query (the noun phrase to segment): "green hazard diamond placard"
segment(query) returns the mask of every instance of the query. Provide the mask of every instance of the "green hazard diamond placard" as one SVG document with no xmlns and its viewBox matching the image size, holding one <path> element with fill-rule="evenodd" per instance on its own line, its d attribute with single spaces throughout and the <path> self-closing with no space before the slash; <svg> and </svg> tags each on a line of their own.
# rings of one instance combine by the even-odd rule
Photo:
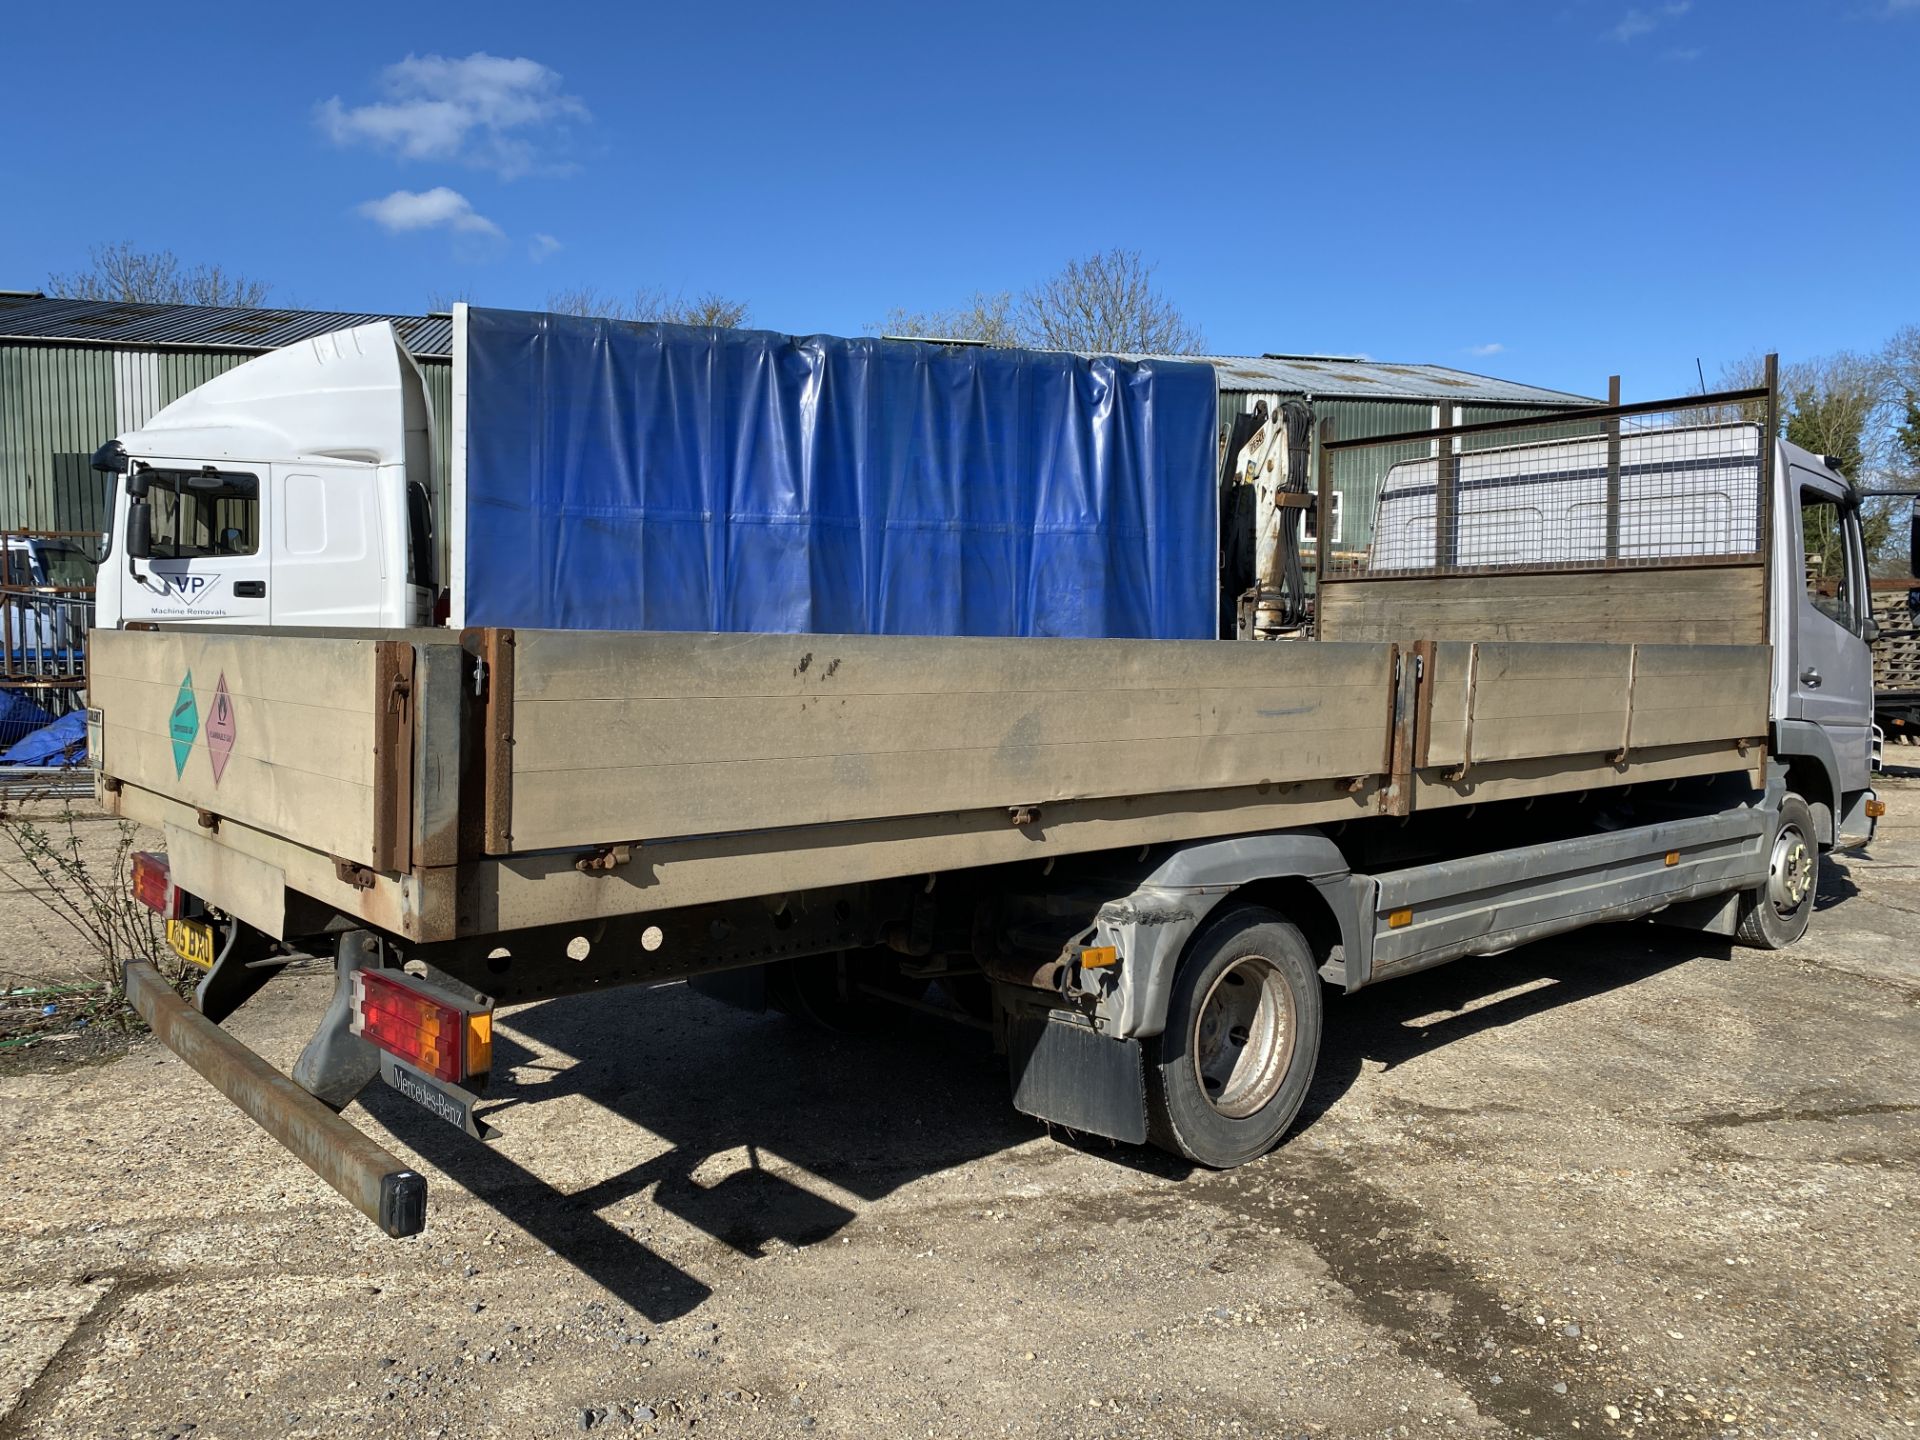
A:
<svg viewBox="0 0 1920 1440">
<path fill-rule="evenodd" d="M 199 729 L 199 718 L 190 669 L 183 678 L 172 709 L 169 725 L 177 776 L 182 775 Z"/>
</svg>

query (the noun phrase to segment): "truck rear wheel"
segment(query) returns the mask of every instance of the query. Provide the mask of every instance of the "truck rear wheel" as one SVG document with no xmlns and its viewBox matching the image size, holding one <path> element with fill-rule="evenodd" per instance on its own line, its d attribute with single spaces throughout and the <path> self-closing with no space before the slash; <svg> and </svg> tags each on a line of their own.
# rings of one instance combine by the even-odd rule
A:
<svg viewBox="0 0 1920 1440">
<path fill-rule="evenodd" d="M 1804 798 L 1789 794 L 1782 803 L 1780 819 L 1769 857 L 1769 878 L 1741 896 L 1737 935 L 1738 942 L 1750 947 L 1770 950 L 1784 948 L 1800 939 L 1810 926 L 1817 887 L 1819 860 L 1817 834 L 1813 813 Z"/>
<path fill-rule="evenodd" d="M 1321 984 L 1311 948 L 1299 930 L 1270 910 L 1248 906 L 1220 915 L 1198 935 L 1175 975 L 1165 1030 L 1155 1043 L 1148 1072 L 1150 1134 L 1156 1144 L 1203 1166 L 1228 1169 L 1264 1154 L 1280 1140 L 1303 1104 L 1315 1071 L 1322 1024 Z"/>
</svg>

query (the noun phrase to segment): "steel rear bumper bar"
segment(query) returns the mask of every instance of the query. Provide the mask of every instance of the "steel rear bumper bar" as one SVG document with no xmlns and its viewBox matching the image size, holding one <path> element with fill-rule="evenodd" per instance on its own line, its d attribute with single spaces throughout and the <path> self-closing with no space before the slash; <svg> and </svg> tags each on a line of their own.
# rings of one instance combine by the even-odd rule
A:
<svg viewBox="0 0 1920 1440">
<path fill-rule="evenodd" d="M 188 1006 L 146 961 L 128 961 L 124 967 L 129 1001 L 163 1043 L 391 1237 L 400 1238 L 420 1233 L 425 1223 L 426 1181 L 422 1177 L 213 1022 Z"/>
</svg>

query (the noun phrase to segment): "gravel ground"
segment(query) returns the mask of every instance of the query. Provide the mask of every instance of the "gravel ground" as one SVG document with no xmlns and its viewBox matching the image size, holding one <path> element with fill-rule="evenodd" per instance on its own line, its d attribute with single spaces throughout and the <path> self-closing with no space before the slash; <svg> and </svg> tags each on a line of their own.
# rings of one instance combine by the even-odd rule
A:
<svg viewBox="0 0 1920 1440">
<path fill-rule="evenodd" d="M 385 1240 L 161 1047 L 49 1043 L 0 1067 L 0 1169 L 11 1197 L 0 1224 L 0 1438 L 680 1435 L 823 1436 L 1902 1436 L 1920 1427 L 1920 1024 L 1920 771 L 1883 786 L 1894 807 L 1870 856 L 1827 865 L 1813 935 L 1794 951 L 1766 955 L 1648 926 L 1619 927 L 1444 969 L 1331 1003 L 1322 1079 L 1288 1145 L 1235 1174 L 1193 1172 L 1153 1152 L 1065 1140 L 1010 1111 L 1000 1064 L 973 1035 L 914 1017 L 877 1041 L 827 1040 L 785 1021 L 732 1012 L 676 987 L 543 1003 L 502 1015 L 496 1143 L 478 1145 L 378 1085 L 348 1115 L 430 1176 L 430 1231 L 406 1243 Z M 279 980 L 231 1022 L 261 1052 L 288 1066 L 328 995 L 324 976 Z M 0 897 L 9 972 L 47 977 L 72 966 L 70 945 L 17 894 Z"/>
</svg>

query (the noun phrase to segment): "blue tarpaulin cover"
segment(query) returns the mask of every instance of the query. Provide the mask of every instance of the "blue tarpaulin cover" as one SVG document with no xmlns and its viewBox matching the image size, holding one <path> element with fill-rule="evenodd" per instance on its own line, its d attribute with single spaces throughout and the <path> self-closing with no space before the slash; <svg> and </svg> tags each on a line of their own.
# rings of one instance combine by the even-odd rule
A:
<svg viewBox="0 0 1920 1440">
<path fill-rule="evenodd" d="M 1214 638 L 1217 629 L 1216 384 L 1206 364 L 619 322 L 473 308 L 467 323 L 466 624 L 557 628 L 1015 636 Z"/>
<path fill-rule="evenodd" d="M 0 746 L 7 745 L 49 724 L 55 718 L 47 711 L 16 690 L 0 690 Z M 5 617 L 0 615 L 0 623 L 4 623 Z"/>
<path fill-rule="evenodd" d="M 0 753 L 0 764 L 16 764 L 34 766 L 72 766 L 86 763 L 87 734 L 85 710 L 76 710 L 27 735 Z"/>
</svg>

